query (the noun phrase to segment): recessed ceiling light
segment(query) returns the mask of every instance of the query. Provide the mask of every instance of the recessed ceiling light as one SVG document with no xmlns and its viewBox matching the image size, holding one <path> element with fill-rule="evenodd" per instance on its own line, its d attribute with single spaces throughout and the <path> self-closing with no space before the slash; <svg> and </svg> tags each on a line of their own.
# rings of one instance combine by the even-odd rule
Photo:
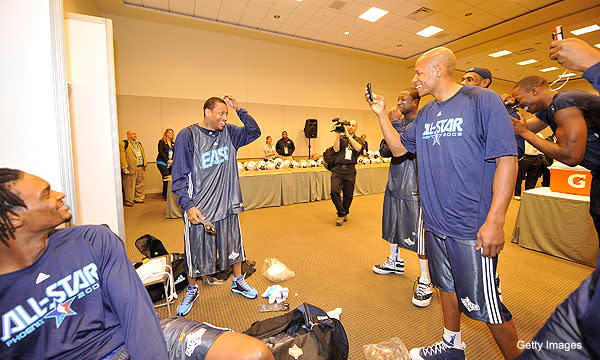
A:
<svg viewBox="0 0 600 360">
<path fill-rule="evenodd" d="M 351 33 L 347 31 L 343 33 L 345 34 L 343 35 L 348 35 Z"/>
<path fill-rule="evenodd" d="M 505 50 L 501 50 L 503 51 L 499 51 L 488 55 L 495 58 L 507 55 L 512 53 L 511 51 Z"/>
<path fill-rule="evenodd" d="M 566 73 L 568 74 L 562 74 L 557 76 L 560 78 L 565 77 L 569 77 L 577 75 L 574 73 Z"/>
<path fill-rule="evenodd" d="M 388 13 L 388 11 L 374 7 L 372 7 L 359 16 L 359 18 L 372 22 L 376 21 Z"/>
<path fill-rule="evenodd" d="M 416 33 L 419 35 L 425 37 L 429 37 L 433 35 L 442 31 L 444 30 L 435 26 L 430 26 Z"/>
<path fill-rule="evenodd" d="M 302 0 L 295 0 L 298 2 L 302 2 Z"/>
<path fill-rule="evenodd" d="M 543 72 L 547 72 L 551 71 L 556 70 L 559 68 L 557 67 L 549 67 L 547 68 L 541 69 L 538 71 Z"/>
<path fill-rule="evenodd" d="M 600 26 L 596 24 L 594 24 L 589 26 L 575 30 L 571 31 L 571 33 L 577 36 L 580 35 L 591 32 L 595 31 L 600 30 Z"/>
<path fill-rule="evenodd" d="M 516 63 L 519 65 L 521 65 L 521 66 L 530 64 L 538 62 L 537 60 L 533 59 L 530 59 Z"/>
</svg>

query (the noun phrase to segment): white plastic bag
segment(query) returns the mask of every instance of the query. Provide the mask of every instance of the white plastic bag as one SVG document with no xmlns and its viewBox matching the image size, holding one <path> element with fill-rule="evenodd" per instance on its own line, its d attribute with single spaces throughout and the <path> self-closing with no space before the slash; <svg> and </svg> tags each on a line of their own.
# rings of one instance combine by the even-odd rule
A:
<svg viewBox="0 0 600 360">
<path fill-rule="evenodd" d="M 295 273 L 286 266 L 276 258 L 265 258 L 264 265 L 262 274 L 268 279 L 273 282 L 281 282 L 289 279 L 295 276 Z"/>
<path fill-rule="evenodd" d="M 400 338 L 395 337 L 381 343 L 375 344 L 363 345 L 364 350 L 365 354 L 367 360 L 410 360 L 410 356 L 408 350 L 401 340 Z"/>
</svg>

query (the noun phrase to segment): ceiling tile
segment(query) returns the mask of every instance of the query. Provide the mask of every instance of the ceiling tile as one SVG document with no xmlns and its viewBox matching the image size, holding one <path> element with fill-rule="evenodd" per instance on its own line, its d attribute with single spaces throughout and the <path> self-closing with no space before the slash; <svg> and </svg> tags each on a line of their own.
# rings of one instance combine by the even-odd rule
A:
<svg viewBox="0 0 600 360">
<path fill-rule="evenodd" d="M 222 0 L 222 2 L 217 19 L 217 20 L 233 24 L 237 24 L 239 22 L 240 18 L 246 7 L 248 0 Z"/>
<path fill-rule="evenodd" d="M 251 15 L 245 14 L 243 15 L 242 15 L 238 23 L 240 25 L 253 28 L 259 28 L 261 25 L 263 21 L 265 14 L 253 14 Z"/>
<path fill-rule="evenodd" d="M 167 0 L 142 0 L 144 7 L 155 8 L 153 9 L 169 10 L 169 1 Z"/>
<path fill-rule="evenodd" d="M 196 0 L 195 5 L 194 16 L 209 19 L 213 19 L 213 20 L 217 19 L 218 14 L 221 6 L 221 0 Z"/>
<path fill-rule="evenodd" d="M 525 7 L 518 4 L 510 4 L 510 6 L 495 4 L 486 9 L 487 12 L 503 19 L 504 20 L 512 18 L 526 14 L 531 11 Z"/>
<path fill-rule="evenodd" d="M 195 5 L 195 0 L 169 0 L 169 5 L 170 11 L 177 13 L 189 15 L 194 15 Z"/>
<path fill-rule="evenodd" d="M 272 5 L 272 9 L 288 13 L 290 12 L 300 5 L 300 2 L 298 2 L 294 0 L 276 0 Z"/>
</svg>

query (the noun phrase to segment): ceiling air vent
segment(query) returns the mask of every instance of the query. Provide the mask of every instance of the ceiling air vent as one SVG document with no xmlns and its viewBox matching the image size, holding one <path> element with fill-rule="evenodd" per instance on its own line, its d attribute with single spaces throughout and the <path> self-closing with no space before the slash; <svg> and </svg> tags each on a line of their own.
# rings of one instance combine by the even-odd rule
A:
<svg viewBox="0 0 600 360">
<path fill-rule="evenodd" d="M 524 49 L 517 51 L 517 54 L 521 55 L 528 54 L 536 51 L 535 50 L 534 48 L 527 48 L 525 49 Z"/>
<path fill-rule="evenodd" d="M 418 21 L 427 17 L 435 13 L 435 11 L 429 8 L 425 7 L 421 7 L 410 14 L 407 17 L 414 20 Z"/>
<path fill-rule="evenodd" d="M 347 3 L 347 1 L 337 0 L 335 0 L 330 3 L 329 8 L 331 8 L 337 10 L 341 10 Z"/>
</svg>

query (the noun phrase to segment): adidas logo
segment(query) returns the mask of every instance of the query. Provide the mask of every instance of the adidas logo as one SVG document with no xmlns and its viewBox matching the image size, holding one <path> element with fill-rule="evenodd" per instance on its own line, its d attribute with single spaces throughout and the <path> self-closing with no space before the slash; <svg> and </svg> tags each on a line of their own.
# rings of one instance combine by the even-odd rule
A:
<svg viewBox="0 0 600 360">
<path fill-rule="evenodd" d="M 403 241 L 406 245 L 411 246 L 415 244 L 416 243 L 409 238 L 407 238 L 403 240 Z"/>
<path fill-rule="evenodd" d="M 481 310 L 480 309 L 479 305 L 472 303 L 472 301 L 467 297 L 463 298 L 461 298 L 461 301 L 463 305 L 464 305 L 468 312 L 477 311 Z"/>
<path fill-rule="evenodd" d="M 36 279 L 36 284 L 39 284 L 44 281 L 50 277 L 49 275 L 41 272 L 42 273 L 39 273 Z"/>
<path fill-rule="evenodd" d="M 240 254 L 236 252 L 232 252 L 229 256 L 228 258 L 231 260 L 232 260 L 236 259 L 239 255 Z"/>
</svg>

